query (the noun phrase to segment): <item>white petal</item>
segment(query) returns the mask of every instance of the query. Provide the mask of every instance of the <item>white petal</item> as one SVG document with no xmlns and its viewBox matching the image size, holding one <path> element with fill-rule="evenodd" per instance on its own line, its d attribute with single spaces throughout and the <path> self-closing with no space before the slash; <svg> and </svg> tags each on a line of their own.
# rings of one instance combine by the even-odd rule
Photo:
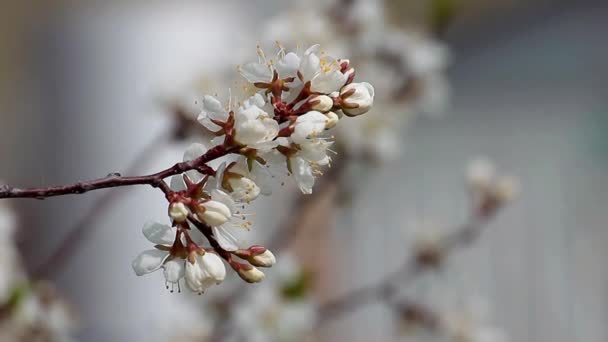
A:
<svg viewBox="0 0 608 342">
<path fill-rule="evenodd" d="M 168 252 L 155 249 L 147 250 L 143 252 L 137 257 L 133 260 L 132 265 L 133 270 L 135 271 L 136 275 L 141 276 L 148 273 L 158 270 L 162 265 L 169 255 Z"/>
<path fill-rule="evenodd" d="M 235 236 L 231 234 L 225 226 L 218 227 L 212 227 L 213 233 L 218 242 L 223 249 L 227 251 L 234 251 L 239 249 L 238 240 Z"/>
<path fill-rule="evenodd" d="M 302 59 L 299 71 L 302 75 L 304 82 L 311 80 L 320 70 L 320 58 L 316 54 L 310 53 L 312 54 L 306 54 Z"/>
<path fill-rule="evenodd" d="M 195 159 L 201 156 L 207 152 L 208 148 L 208 147 L 203 144 L 199 143 L 193 143 L 188 147 L 184 153 L 183 157 L 183 161 L 190 161 Z"/>
<path fill-rule="evenodd" d="M 176 230 L 172 227 L 151 221 L 149 221 L 143 226 L 142 231 L 145 237 L 151 242 L 156 244 L 169 246 L 173 244 L 176 234 Z"/>
<path fill-rule="evenodd" d="M 201 156 L 207 152 L 208 148 L 204 145 L 200 143 L 193 143 L 188 147 L 184 153 L 183 157 L 183 161 L 190 161 L 195 159 Z M 190 170 L 185 173 L 194 183 L 199 182 L 204 176 L 198 172 L 194 170 Z"/>
<path fill-rule="evenodd" d="M 212 96 L 206 95 L 203 99 L 203 106 L 202 111 L 199 115 L 198 120 L 202 125 L 208 129 L 214 131 L 216 131 L 221 128 L 211 121 L 211 119 L 220 121 L 224 122 L 228 117 L 228 113 L 224 109 L 220 101 Z"/>
<path fill-rule="evenodd" d="M 276 67 L 280 78 L 295 77 L 298 69 L 300 65 L 300 57 L 298 57 L 296 53 L 291 52 L 286 54 L 283 58 L 279 60 Z"/>
<path fill-rule="evenodd" d="M 215 178 L 216 182 L 215 185 L 215 189 L 221 189 L 222 187 L 222 183 L 224 174 L 226 167 L 226 162 L 222 162 L 218 167 L 216 170 L 215 174 Z"/>
<path fill-rule="evenodd" d="M 251 62 L 244 65 L 239 69 L 240 74 L 251 83 L 262 82 L 268 83 L 272 80 L 272 70 L 267 65 L 255 62 Z"/>
<path fill-rule="evenodd" d="M 234 200 L 230 195 L 223 191 L 218 189 L 215 189 L 211 191 L 211 196 L 212 200 L 222 203 L 227 206 L 230 211 L 231 214 L 234 214 L 236 210 L 236 204 Z"/>
<path fill-rule="evenodd" d="M 216 282 L 220 282 L 224 280 L 226 275 L 226 269 L 224 264 L 221 258 L 217 255 L 213 253 L 205 253 L 201 258 L 202 267 L 204 272 L 209 276 L 213 278 Z"/>
<path fill-rule="evenodd" d="M 294 177 L 298 186 L 302 193 L 311 195 L 315 180 L 312 170 L 311 166 L 304 159 L 297 157 L 291 159 L 292 161 L 292 166 L 294 174 Z"/>
<path fill-rule="evenodd" d="M 177 283 L 180 279 L 184 277 L 185 271 L 185 263 L 184 259 L 178 258 L 166 262 L 163 266 L 164 270 L 164 275 L 167 281 L 171 283 Z"/>
<path fill-rule="evenodd" d="M 337 69 L 327 72 L 323 72 L 314 77 L 311 82 L 311 91 L 317 92 L 325 94 L 329 94 L 335 91 L 338 91 L 344 85 L 347 80 L 347 76 Z"/>
</svg>

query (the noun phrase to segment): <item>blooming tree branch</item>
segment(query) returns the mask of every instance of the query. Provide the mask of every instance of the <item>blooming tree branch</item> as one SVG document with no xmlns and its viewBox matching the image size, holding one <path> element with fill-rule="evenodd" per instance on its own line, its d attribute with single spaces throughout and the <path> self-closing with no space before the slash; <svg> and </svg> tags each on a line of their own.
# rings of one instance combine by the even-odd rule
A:
<svg viewBox="0 0 608 342">
<path fill-rule="evenodd" d="M 258 282 L 264 279 L 264 274 L 256 267 L 271 267 L 276 261 L 272 252 L 261 246 L 242 247 L 239 241 L 231 231 L 235 228 L 250 229 L 253 224 L 244 212 L 246 205 L 262 194 L 270 194 L 267 182 L 281 176 L 292 176 L 301 191 L 306 194 L 311 194 L 316 178 L 323 174 L 321 167 L 329 165 L 332 160 L 328 153 L 333 142 L 324 133 L 335 126 L 342 116 L 358 116 L 368 111 L 373 104 L 374 88 L 368 83 L 354 83 L 355 71 L 348 60 L 330 57 L 320 50 L 319 45 L 314 45 L 302 53 L 288 52 L 280 45 L 276 61 L 267 58 L 258 46 L 258 61 L 239 66 L 239 72 L 254 87 L 247 98 L 235 105 L 231 94 L 226 107 L 214 96 L 205 96 L 199 122 L 217 137 L 206 144 L 194 144 L 184 153 L 184 160 L 166 169 L 150 175 L 124 177 L 119 174 L 110 174 L 103 178 L 60 186 L 23 189 L 7 186 L 0 187 L 0 198 L 44 198 L 72 194 L 80 194 L 98 189 L 122 187 L 134 185 L 149 185 L 162 191 L 168 203 L 168 215 L 171 220 L 171 226 L 149 221 L 143 228 L 143 233 L 155 248 L 142 252 L 132 263 L 135 274 L 143 275 L 163 268 L 167 288 L 181 290 L 180 282 L 183 278 L 192 291 L 202 293 L 210 287 L 223 281 L 226 273 L 224 261 L 247 282 Z M 214 167 L 209 163 L 223 158 L 221 165 Z M 170 186 L 165 180 L 171 176 Z M 187 128 L 179 127 L 181 133 Z"/>
</svg>

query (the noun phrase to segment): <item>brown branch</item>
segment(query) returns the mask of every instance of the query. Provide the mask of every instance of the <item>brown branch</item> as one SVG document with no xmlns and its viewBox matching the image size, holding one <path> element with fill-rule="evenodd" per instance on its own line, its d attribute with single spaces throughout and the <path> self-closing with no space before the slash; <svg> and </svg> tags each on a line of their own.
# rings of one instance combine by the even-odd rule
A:
<svg viewBox="0 0 608 342">
<path fill-rule="evenodd" d="M 99 189 L 120 187 L 136 185 L 149 185 L 153 187 L 158 188 L 166 194 L 170 192 L 168 185 L 164 181 L 165 178 L 180 174 L 190 170 L 198 170 L 204 173 L 208 173 L 211 171 L 205 168 L 206 163 L 223 156 L 236 151 L 237 147 L 230 147 L 228 148 L 223 145 L 218 145 L 209 150 L 202 156 L 194 160 L 177 163 L 171 167 L 153 174 L 142 176 L 136 176 L 124 177 L 117 174 L 110 174 L 103 178 L 87 181 L 83 181 L 68 185 L 56 186 L 41 188 L 30 188 L 24 189 L 16 188 L 5 185 L 0 188 L 0 198 L 27 198 L 44 199 L 50 197 L 74 194 L 80 194 Z"/>
<path fill-rule="evenodd" d="M 318 310 L 317 327 L 346 314 L 350 313 L 364 305 L 383 299 L 389 301 L 407 281 L 412 281 L 423 271 L 438 267 L 445 258 L 457 248 L 467 246 L 474 241 L 483 231 L 484 224 L 488 218 L 475 215 L 458 229 L 442 238 L 431 251 L 419 251 L 406 260 L 399 270 L 390 274 L 378 283 L 365 287 L 353 290 L 335 299 L 321 305 Z"/>
<path fill-rule="evenodd" d="M 56 273 L 57 271 L 62 269 L 65 264 L 74 255 L 78 248 L 92 230 L 90 228 L 94 226 L 94 222 L 108 208 L 110 204 L 115 202 L 118 195 L 125 192 L 113 191 L 108 191 L 100 196 L 93 204 L 87 212 L 69 229 L 67 234 L 58 245 L 52 254 L 36 267 L 32 273 L 34 278 L 47 278 L 50 272 Z M 134 174 L 141 168 L 156 151 L 158 147 L 167 142 L 169 137 L 166 132 L 151 140 L 142 150 L 141 150 L 125 170 L 125 174 Z"/>
</svg>

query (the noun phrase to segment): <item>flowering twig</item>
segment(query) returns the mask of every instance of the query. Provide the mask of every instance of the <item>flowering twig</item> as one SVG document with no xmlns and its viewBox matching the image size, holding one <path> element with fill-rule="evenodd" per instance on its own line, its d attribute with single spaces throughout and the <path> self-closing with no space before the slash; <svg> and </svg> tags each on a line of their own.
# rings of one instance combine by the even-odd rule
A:
<svg viewBox="0 0 608 342">
<path fill-rule="evenodd" d="M 456 249 L 468 246 L 480 236 L 490 219 L 509 201 L 513 198 L 517 190 L 515 181 L 509 177 L 498 176 L 491 164 L 484 160 L 480 160 L 471 164 L 468 176 L 469 185 L 472 202 L 472 211 L 467 221 L 458 228 L 433 241 L 427 241 L 416 248 L 414 252 L 397 271 L 393 272 L 377 283 L 369 286 L 354 290 L 324 304 L 319 308 L 317 320 L 318 326 L 330 321 L 373 301 L 384 300 L 390 303 L 397 291 L 409 281 L 413 281 L 423 271 L 439 268 L 448 256 Z"/>
<path fill-rule="evenodd" d="M 109 191 L 98 197 L 90 208 L 73 226 L 68 229 L 68 233 L 58 244 L 54 251 L 49 257 L 44 259 L 42 263 L 34 269 L 32 273 L 34 278 L 43 278 L 49 276 L 49 272 L 56 272 L 62 269 L 64 265 L 76 252 L 83 241 L 94 226 L 94 222 L 111 204 L 115 202 L 118 196 L 122 192 L 114 191 Z M 125 174 L 135 174 L 147 160 L 152 156 L 154 156 L 158 147 L 168 141 L 169 135 L 165 132 L 151 140 L 137 155 L 125 169 Z"/>
<path fill-rule="evenodd" d="M 74 194 L 80 194 L 95 190 L 136 185 L 149 185 L 153 187 L 158 188 L 166 194 L 171 192 L 164 179 L 191 170 L 196 170 L 205 174 L 211 174 L 212 170 L 206 169 L 206 163 L 236 151 L 236 147 L 227 148 L 223 145 L 218 145 L 200 157 L 194 160 L 177 163 L 171 167 L 153 174 L 142 176 L 130 176 L 124 177 L 119 174 L 110 174 L 105 177 L 88 181 L 82 181 L 69 185 L 35 188 L 28 188 L 24 189 L 16 188 L 6 185 L 0 187 L 0 198 L 27 198 L 44 199 L 50 197 Z"/>
</svg>

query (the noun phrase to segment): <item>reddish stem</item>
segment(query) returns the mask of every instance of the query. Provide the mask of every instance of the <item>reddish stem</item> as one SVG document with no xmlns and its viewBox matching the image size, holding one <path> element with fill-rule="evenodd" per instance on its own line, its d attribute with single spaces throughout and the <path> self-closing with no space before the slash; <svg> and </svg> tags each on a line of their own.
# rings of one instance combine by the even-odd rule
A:
<svg viewBox="0 0 608 342">
<path fill-rule="evenodd" d="M 207 173 L 212 172 L 205 166 L 208 162 L 236 151 L 237 147 L 227 147 L 223 145 L 219 145 L 212 148 L 199 158 L 189 161 L 177 163 L 169 168 L 150 175 L 140 176 L 123 177 L 119 175 L 110 175 L 103 178 L 87 181 L 83 181 L 68 185 L 56 186 L 40 188 L 32 188 L 22 189 L 5 186 L 0 187 L 0 198 L 30 198 L 43 199 L 50 197 L 72 194 L 80 194 L 98 189 L 111 188 L 135 185 L 149 185 L 153 187 L 158 188 L 167 195 L 171 192 L 170 188 L 164 181 L 165 178 L 180 174 L 190 170 L 196 170 Z"/>
</svg>

